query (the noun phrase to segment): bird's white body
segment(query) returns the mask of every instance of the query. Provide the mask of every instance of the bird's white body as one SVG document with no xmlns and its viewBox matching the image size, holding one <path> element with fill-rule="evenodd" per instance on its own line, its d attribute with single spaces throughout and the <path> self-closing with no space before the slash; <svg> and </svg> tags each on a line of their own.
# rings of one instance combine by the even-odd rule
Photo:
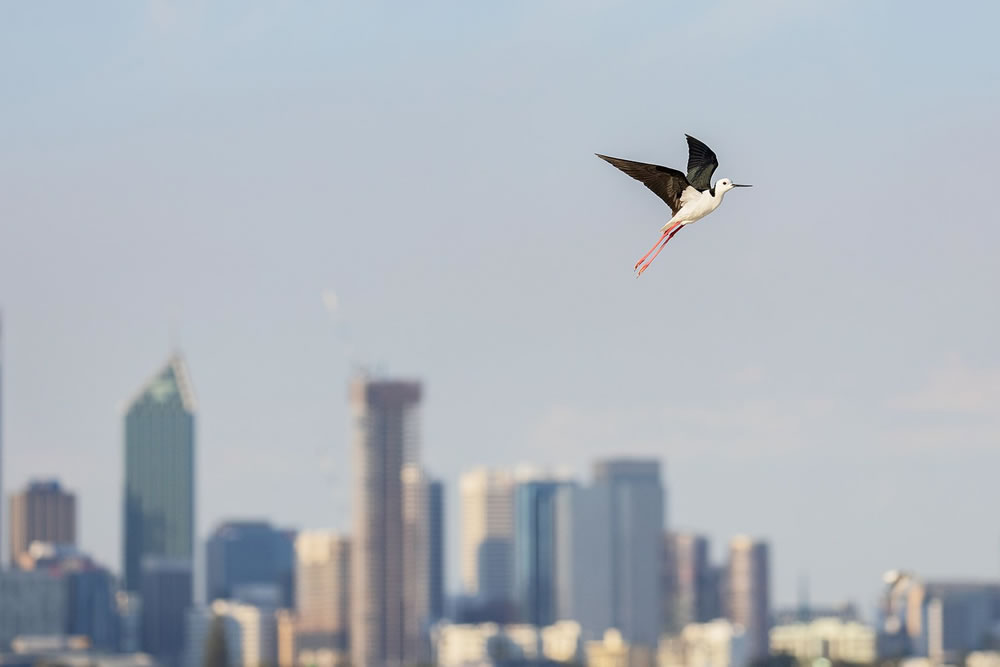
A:
<svg viewBox="0 0 1000 667">
<path fill-rule="evenodd" d="M 674 225 L 686 225 L 691 224 L 710 214 L 721 205 L 724 195 L 733 187 L 729 179 L 722 179 L 715 186 L 713 195 L 712 189 L 700 191 L 693 187 L 689 186 L 682 193 L 680 199 L 681 207 L 661 229 L 661 233 Z"/>
</svg>

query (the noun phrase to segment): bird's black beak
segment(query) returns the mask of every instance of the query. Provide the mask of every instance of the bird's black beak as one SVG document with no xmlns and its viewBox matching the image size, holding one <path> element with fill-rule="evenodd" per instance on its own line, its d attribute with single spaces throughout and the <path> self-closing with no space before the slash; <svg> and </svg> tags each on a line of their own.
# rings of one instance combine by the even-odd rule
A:
<svg viewBox="0 0 1000 667">
<path fill-rule="evenodd" d="M 748 184 L 738 184 L 732 183 L 733 187 L 753 187 L 752 185 Z"/>
</svg>

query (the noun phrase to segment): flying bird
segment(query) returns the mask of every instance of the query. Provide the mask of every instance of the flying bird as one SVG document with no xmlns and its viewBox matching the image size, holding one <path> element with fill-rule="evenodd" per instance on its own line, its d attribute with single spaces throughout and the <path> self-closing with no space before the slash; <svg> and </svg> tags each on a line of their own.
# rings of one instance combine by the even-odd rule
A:
<svg viewBox="0 0 1000 667">
<path fill-rule="evenodd" d="M 653 246 L 635 265 L 639 277 L 644 272 L 669 241 L 685 226 L 694 223 L 714 211 L 721 204 L 725 193 L 734 188 L 752 186 L 734 183 L 726 177 L 712 185 L 711 178 L 719 164 L 715 153 L 704 143 L 689 135 L 685 135 L 689 149 L 688 171 L 686 175 L 677 169 L 596 154 L 601 158 L 643 183 L 666 203 L 672 211 L 672 217 L 661 229 L 661 235 Z"/>
</svg>

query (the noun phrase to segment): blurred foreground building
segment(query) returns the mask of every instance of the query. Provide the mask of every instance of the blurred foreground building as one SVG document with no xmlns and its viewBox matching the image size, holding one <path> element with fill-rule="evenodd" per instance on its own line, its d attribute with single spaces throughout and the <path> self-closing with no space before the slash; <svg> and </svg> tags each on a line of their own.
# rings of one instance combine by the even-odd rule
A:
<svg viewBox="0 0 1000 667">
<path fill-rule="evenodd" d="M 675 636 L 662 639 L 659 646 L 658 667 L 746 667 L 749 663 L 746 634 L 742 628 L 724 619 L 719 619 L 706 623 L 688 624 Z"/>
<path fill-rule="evenodd" d="M 770 650 L 772 654 L 784 654 L 793 656 L 803 664 L 810 663 L 821 658 L 837 663 L 873 664 L 877 659 L 876 642 L 876 633 L 874 629 L 862 623 L 853 621 L 844 621 L 838 618 L 821 618 L 805 623 L 799 623 L 776 626 L 770 630 Z"/>
</svg>

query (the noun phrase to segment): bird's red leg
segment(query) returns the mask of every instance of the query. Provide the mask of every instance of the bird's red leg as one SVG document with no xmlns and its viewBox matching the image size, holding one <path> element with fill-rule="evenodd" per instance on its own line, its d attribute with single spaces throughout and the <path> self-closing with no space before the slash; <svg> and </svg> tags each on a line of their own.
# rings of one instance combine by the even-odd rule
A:
<svg viewBox="0 0 1000 667">
<path fill-rule="evenodd" d="M 634 267 L 636 271 L 639 267 L 648 256 L 653 253 L 653 252 L 662 240 L 669 234 L 669 230 L 662 233 L 662 234 L 653 245 L 648 252 L 637 261 Z"/>
<path fill-rule="evenodd" d="M 664 230 L 661 236 L 645 255 L 637 261 L 634 267 L 636 271 L 646 258 L 655 250 L 662 240 L 670 234 L 679 224 L 679 222 L 675 222 L 671 226 Z"/>
<path fill-rule="evenodd" d="M 683 225 L 678 225 L 667 232 L 666 238 L 663 239 L 655 253 L 639 270 L 637 276 L 641 276 L 644 271 L 649 268 L 650 265 L 660 253 L 665 246 L 683 227 Z"/>
</svg>

